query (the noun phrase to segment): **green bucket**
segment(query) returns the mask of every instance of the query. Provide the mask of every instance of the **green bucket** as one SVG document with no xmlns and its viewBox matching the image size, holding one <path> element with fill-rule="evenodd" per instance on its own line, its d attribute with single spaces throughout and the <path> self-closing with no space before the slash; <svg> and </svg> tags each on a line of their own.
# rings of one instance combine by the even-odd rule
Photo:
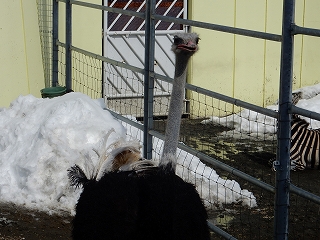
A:
<svg viewBox="0 0 320 240">
<path fill-rule="evenodd" d="M 42 97 L 43 98 L 51 98 L 61 96 L 65 94 L 66 92 L 66 87 L 58 86 L 56 87 L 51 87 L 45 88 L 40 90 Z"/>
</svg>

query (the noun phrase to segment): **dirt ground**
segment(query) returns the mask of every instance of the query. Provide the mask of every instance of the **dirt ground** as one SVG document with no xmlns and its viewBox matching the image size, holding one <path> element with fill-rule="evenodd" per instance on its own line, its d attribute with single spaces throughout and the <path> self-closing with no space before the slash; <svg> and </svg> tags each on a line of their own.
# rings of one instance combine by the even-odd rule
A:
<svg viewBox="0 0 320 240">
<path fill-rule="evenodd" d="M 181 134 L 181 141 L 187 145 L 192 147 L 264 182 L 275 187 L 275 172 L 271 170 L 270 160 L 275 158 L 276 148 L 276 136 L 268 135 L 258 136 L 255 134 L 250 135 L 233 131 L 225 127 L 210 124 L 202 125 L 200 120 L 190 120 L 186 119 L 182 121 Z M 252 192 L 256 198 L 258 207 L 252 208 L 244 207 L 241 203 L 218 206 L 208 210 L 210 220 L 224 230 L 238 239 L 273 239 L 274 217 L 274 193 L 269 192 L 238 177 L 214 167 L 220 177 L 225 178 L 232 179 L 240 183 L 241 187 Z M 289 239 L 320 239 L 320 205 L 305 199 L 295 194 L 290 194 L 289 225 Z M 291 171 L 290 175 L 291 183 L 307 191 L 320 196 L 320 169 L 307 169 L 303 171 Z M 160 120 L 155 126 L 161 131 L 166 128 Z M 214 239 L 225 239 L 221 237 L 214 234 Z"/>
<path fill-rule="evenodd" d="M 18 206 L 8 203 L 0 203 L 0 240 L 32 240 L 41 239 L 45 240 L 66 239 L 71 239 L 71 222 L 72 218 L 70 216 L 61 214 L 62 215 L 49 215 L 43 212 L 35 211 Z"/>
<path fill-rule="evenodd" d="M 230 130 L 220 126 L 202 125 L 199 120 L 191 121 L 184 119 L 181 130 L 181 140 L 191 146 L 267 183 L 273 186 L 275 185 L 275 175 L 269 164 L 269 160 L 275 156 L 276 142 L 268 137 L 260 139 L 253 137 L 234 138 L 228 135 L 223 135 L 223 131 Z M 241 187 L 253 192 L 257 200 L 258 207 L 250 208 L 244 206 L 240 203 L 218 206 L 208 210 L 210 220 L 230 234 L 239 239 L 273 239 L 274 194 L 260 188 L 231 174 L 215 168 L 220 176 L 238 181 Z M 34 211 L 10 204 L 0 204 L 0 240 L 43 239 L 70 239 L 72 217 L 67 215 L 48 215 L 42 212 Z M 291 193 L 290 200 L 289 233 L 289 239 L 320 239 L 320 206 L 297 195 Z M 295 185 L 320 196 L 320 171 L 309 169 L 301 172 L 291 172 L 291 180 Z M 162 120 L 155 123 L 155 128 L 162 132 L 165 126 Z M 213 233 L 212 233 L 212 239 L 225 239 Z"/>
</svg>

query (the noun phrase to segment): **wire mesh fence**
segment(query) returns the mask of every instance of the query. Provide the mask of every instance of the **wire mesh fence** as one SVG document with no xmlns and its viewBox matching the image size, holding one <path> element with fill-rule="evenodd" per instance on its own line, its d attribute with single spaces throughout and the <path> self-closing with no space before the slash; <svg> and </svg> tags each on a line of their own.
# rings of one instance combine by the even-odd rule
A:
<svg viewBox="0 0 320 240">
<path fill-rule="evenodd" d="M 104 96 L 107 108 L 111 109 L 121 114 L 128 115 L 143 117 L 143 108 L 144 104 L 143 99 L 143 93 L 144 89 L 143 80 L 143 74 L 134 72 L 131 70 L 115 66 L 109 63 L 104 63 L 104 74 L 105 78 L 104 85 Z"/>
<path fill-rule="evenodd" d="M 58 85 L 63 86 L 65 86 L 65 81 L 66 73 L 65 75 L 66 70 L 65 55 L 65 51 L 66 51 L 64 47 L 60 46 L 58 48 L 58 66 Z"/>
<path fill-rule="evenodd" d="M 186 92 L 180 133 L 181 149 L 178 153 L 178 163 L 177 174 L 196 186 L 208 210 L 209 216 L 209 221 L 237 239 L 272 239 L 275 235 L 274 217 L 275 187 L 276 183 L 275 174 L 272 170 L 272 163 L 276 156 L 277 146 L 277 119 L 188 88 Z M 102 57 L 97 57 L 73 50 L 72 55 L 72 87 L 74 91 L 82 92 L 93 98 L 104 98 L 106 107 L 117 115 L 127 129 L 127 133 L 131 138 L 138 139 L 143 143 L 143 120 L 146 116 L 144 106 L 144 86 L 145 82 L 143 73 L 105 61 Z M 320 239 L 319 220 L 319 205 L 315 202 L 291 193 L 290 203 L 289 226 L 290 235 L 294 239 Z M 160 159 L 170 96 L 170 87 L 166 88 L 161 87 L 172 82 L 155 77 L 155 87 L 153 93 L 153 125 L 151 130 L 159 134 L 154 134 L 152 147 L 154 159 Z M 291 172 L 291 182 L 297 186 L 316 195 L 320 195 L 319 179 L 317 170 Z M 62 43 L 59 47 L 59 85 L 65 85 L 65 60 L 66 50 Z M 221 236 L 213 231 L 212 239 L 224 239 L 227 235 Z M 277 112 L 278 107 L 275 103 L 268 109 Z M 49 52 L 49 48 L 42 47 L 42 52 Z M 45 72 L 50 72 L 51 67 L 47 67 Z M 183 146 L 192 150 L 186 151 Z"/>
<path fill-rule="evenodd" d="M 77 52 L 73 50 L 72 55 L 72 69 L 73 73 L 72 82 L 73 90 L 75 91 L 84 93 L 93 98 L 100 98 L 102 95 L 102 65 L 101 61 Z"/>
<path fill-rule="evenodd" d="M 273 186 L 274 182 L 274 176 L 269 161 L 275 157 L 276 141 L 276 120 L 249 110 L 240 108 L 229 103 L 189 90 L 190 99 L 186 99 L 189 111 L 182 121 L 180 136 L 180 141 L 192 148 Z M 265 190 L 241 178 L 234 175 L 229 171 L 225 171 L 200 160 L 199 164 L 205 164 L 205 169 L 198 166 L 194 169 L 190 166 L 188 160 L 181 165 L 188 174 L 182 176 L 196 185 L 201 183 L 198 189 L 209 209 L 209 217 L 212 222 L 235 237 L 241 239 L 272 239 L 273 222 L 272 221 L 274 208 L 273 204 L 274 193 Z M 166 119 L 157 119 L 154 124 L 154 128 L 163 133 L 166 125 Z M 265 128 L 270 131 L 260 131 Z M 193 159 L 194 164 L 197 159 Z M 205 173 L 210 169 L 210 173 Z M 209 187 L 205 186 L 207 182 Z"/>
<path fill-rule="evenodd" d="M 45 86 L 48 87 L 51 85 L 52 60 L 52 5 L 51 0 L 37 0 L 37 4 L 38 20 L 39 26 L 40 38 L 42 53 L 42 59 L 44 71 Z"/>
</svg>

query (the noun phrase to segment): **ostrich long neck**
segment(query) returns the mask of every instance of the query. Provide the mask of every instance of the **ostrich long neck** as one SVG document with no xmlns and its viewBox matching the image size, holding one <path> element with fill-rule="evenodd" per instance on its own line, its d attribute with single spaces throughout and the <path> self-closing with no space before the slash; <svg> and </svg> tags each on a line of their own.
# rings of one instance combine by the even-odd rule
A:
<svg viewBox="0 0 320 240">
<path fill-rule="evenodd" d="M 171 166 L 173 170 L 175 170 L 176 164 L 176 153 L 177 147 L 179 140 L 180 127 L 181 123 L 181 118 L 183 106 L 183 101 L 185 88 L 186 76 L 186 70 L 188 61 L 190 56 L 183 54 L 176 54 L 176 65 L 173 85 L 170 102 L 167 123 L 163 150 L 160 165 L 166 165 L 171 162 L 172 166 Z"/>
</svg>

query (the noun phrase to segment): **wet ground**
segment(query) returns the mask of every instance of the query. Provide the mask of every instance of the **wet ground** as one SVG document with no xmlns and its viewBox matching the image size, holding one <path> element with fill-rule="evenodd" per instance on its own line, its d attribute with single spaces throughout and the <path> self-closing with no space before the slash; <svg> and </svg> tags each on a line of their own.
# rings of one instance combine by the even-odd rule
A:
<svg viewBox="0 0 320 240">
<path fill-rule="evenodd" d="M 9 203 L 8 204 L 0 203 L 0 240 L 23 240 L 21 239 L 30 240 L 42 239 L 45 240 L 66 239 L 71 239 L 71 217 L 67 215 L 49 215 L 43 212 L 35 211 L 19 206 L 14 205 Z"/>
<path fill-rule="evenodd" d="M 276 146 L 275 136 L 269 135 L 261 135 L 240 133 L 227 128 L 211 124 L 202 125 L 200 120 L 184 120 L 181 130 L 182 139 L 184 143 L 205 153 L 221 161 L 272 186 L 275 186 L 275 172 L 271 170 L 270 159 L 275 158 Z M 220 176 L 235 180 L 240 183 L 241 187 L 247 189 L 253 193 L 257 200 L 258 207 L 252 208 L 245 207 L 240 204 L 230 204 L 223 207 L 219 206 L 208 211 L 212 221 L 230 234 L 239 239 L 273 239 L 274 211 L 274 193 L 265 190 L 236 176 L 221 170 L 215 167 Z M 320 206 L 295 194 L 290 194 L 289 239 L 320 239 Z M 316 195 L 320 196 L 320 170 L 316 169 L 307 169 L 303 171 L 291 171 L 290 176 L 293 184 Z M 224 239 L 221 237 L 215 236 L 215 239 Z"/>
<path fill-rule="evenodd" d="M 181 141 L 221 161 L 275 187 L 275 175 L 269 164 L 269 160 L 275 156 L 276 144 L 273 136 L 249 136 L 245 134 L 230 132 L 226 133 L 229 129 L 219 126 L 215 126 L 210 124 L 202 125 L 200 120 L 184 120 L 181 129 Z M 258 187 L 227 172 L 215 168 L 220 176 L 238 181 L 242 187 L 254 193 L 257 200 L 258 207 L 252 208 L 244 207 L 241 203 L 215 206 L 208 210 L 210 220 L 238 239 L 273 239 L 274 194 Z M 70 239 L 71 223 L 72 218 L 67 215 L 48 215 L 42 212 L 34 211 L 10 204 L 0 204 L 0 240 L 5 239 Z M 320 206 L 295 194 L 291 194 L 290 199 L 289 234 L 289 239 L 320 239 Z M 301 172 L 291 172 L 291 180 L 295 185 L 320 196 L 320 171 L 308 169 Z M 155 128 L 162 132 L 165 126 L 163 121 L 156 121 Z M 213 233 L 212 239 L 225 239 Z"/>
</svg>

